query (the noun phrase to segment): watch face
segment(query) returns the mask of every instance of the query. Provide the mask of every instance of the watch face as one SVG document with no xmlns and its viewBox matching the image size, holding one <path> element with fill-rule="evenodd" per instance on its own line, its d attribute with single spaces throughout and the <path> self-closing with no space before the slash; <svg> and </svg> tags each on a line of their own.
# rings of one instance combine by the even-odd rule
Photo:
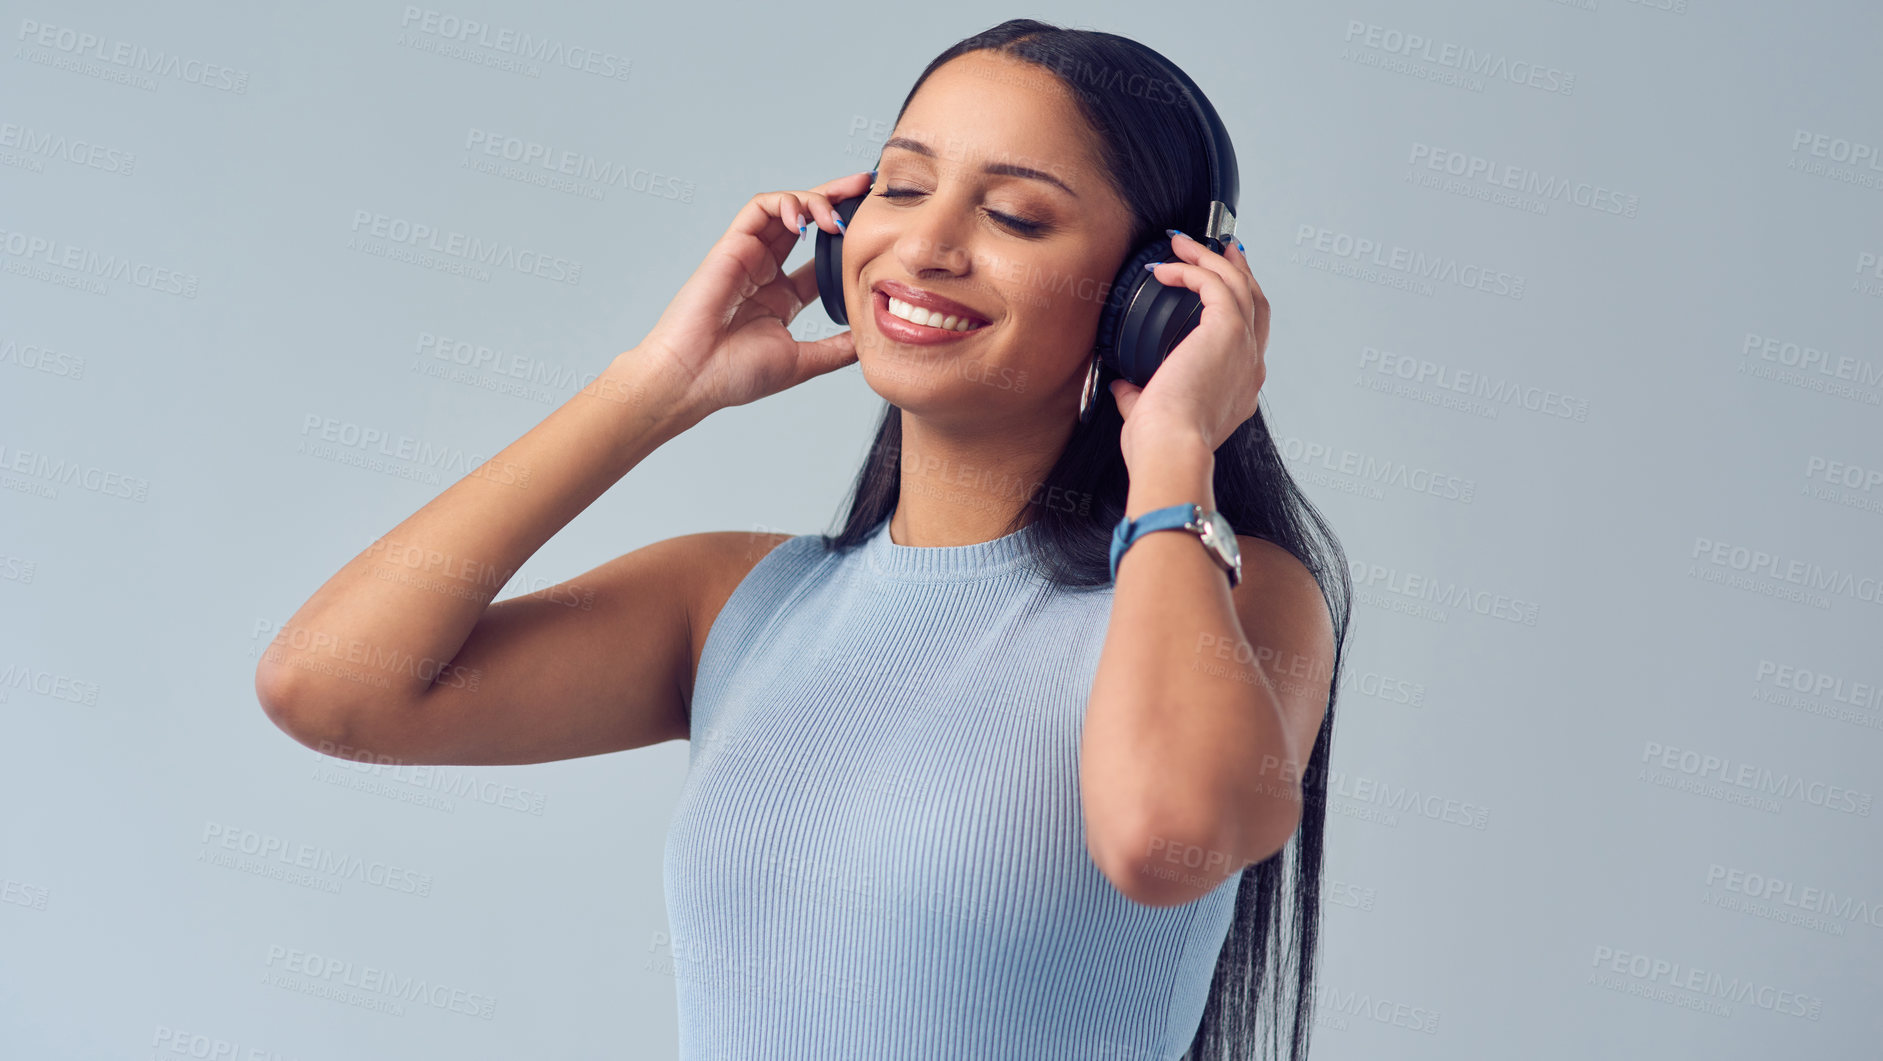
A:
<svg viewBox="0 0 1883 1061">
<path fill-rule="evenodd" d="M 1220 542 L 1224 552 L 1232 562 L 1239 561 L 1240 557 L 1239 542 L 1227 519 L 1219 512 L 1212 512 L 1209 518 L 1213 537 Z"/>
</svg>

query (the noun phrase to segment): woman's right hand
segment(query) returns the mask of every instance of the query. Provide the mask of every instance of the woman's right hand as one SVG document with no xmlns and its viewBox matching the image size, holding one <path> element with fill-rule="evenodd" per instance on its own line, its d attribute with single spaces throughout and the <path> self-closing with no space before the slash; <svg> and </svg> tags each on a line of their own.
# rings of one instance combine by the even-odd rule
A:
<svg viewBox="0 0 1883 1061">
<path fill-rule="evenodd" d="M 688 382 L 683 402 L 703 416 L 716 409 L 748 403 L 857 361 L 851 331 L 804 343 L 793 338 L 786 327 L 805 305 L 819 300 L 814 259 L 786 275 L 781 266 L 801 236 L 798 225 L 807 218 L 829 233 L 839 234 L 833 203 L 865 192 L 870 186 L 868 172 L 841 177 L 806 191 L 763 192 L 752 197 L 668 306 L 637 351 L 637 356 L 661 358 Z"/>
</svg>

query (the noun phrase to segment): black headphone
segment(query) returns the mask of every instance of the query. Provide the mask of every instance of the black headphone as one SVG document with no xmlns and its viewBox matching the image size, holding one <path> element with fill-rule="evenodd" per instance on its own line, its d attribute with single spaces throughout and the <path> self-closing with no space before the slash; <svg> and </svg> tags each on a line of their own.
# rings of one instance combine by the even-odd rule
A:
<svg viewBox="0 0 1883 1061">
<path fill-rule="evenodd" d="M 1199 295 L 1184 286 L 1165 286 L 1143 268 L 1146 263 L 1176 261 L 1169 237 L 1162 236 L 1145 242 L 1128 255 L 1109 288 L 1097 328 L 1095 348 L 1103 364 L 1116 375 L 1142 387 L 1175 346 L 1198 324 L 1202 307 Z M 1198 231 L 1184 230 L 1220 254 L 1234 234 L 1240 174 L 1228 132 L 1202 90 L 1179 68 L 1150 47 L 1130 41 L 1168 70 L 1183 90 L 1205 128 L 1211 203 Z M 843 236 L 816 229 L 815 271 L 822 305 L 835 323 L 849 324 L 844 298 L 841 250 Z M 868 193 L 833 203 L 836 212 L 847 224 Z"/>
</svg>

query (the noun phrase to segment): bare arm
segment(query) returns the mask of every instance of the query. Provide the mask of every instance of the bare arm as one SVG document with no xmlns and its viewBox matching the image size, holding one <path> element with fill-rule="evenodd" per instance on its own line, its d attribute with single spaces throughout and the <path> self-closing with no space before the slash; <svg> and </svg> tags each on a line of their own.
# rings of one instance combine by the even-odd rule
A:
<svg viewBox="0 0 1883 1061">
<path fill-rule="evenodd" d="M 490 599 L 531 554 L 657 447 L 702 417 L 681 401 L 686 383 L 638 348 L 618 357 L 601 376 L 484 465 L 458 481 L 349 562 L 305 602 L 278 634 L 255 673 L 258 697 L 271 720 L 299 741 L 331 753 L 390 755 L 403 761 L 524 762 L 591 754 L 685 736 L 677 666 L 687 658 L 687 580 L 709 559 L 698 542 L 677 539 L 640 549 L 569 583 L 490 606 Z"/>
<path fill-rule="evenodd" d="M 785 326 L 818 291 L 812 262 L 787 275 L 782 269 L 805 217 L 836 233 L 832 197 L 862 191 L 868 174 L 854 174 L 803 192 L 766 192 L 747 202 L 645 339 L 529 432 L 439 495 L 341 568 L 294 614 L 265 652 L 255 676 L 257 696 L 271 721 L 308 747 L 349 758 L 387 756 L 403 762 L 502 763 L 538 762 L 620 750 L 686 736 L 693 669 L 713 613 L 776 537 L 733 533 L 690 535 L 655 543 L 545 591 L 491 605 L 496 592 L 539 547 L 661 444 L 723 407 L 744 404 L 857 360 L 849 331 L 811 343 L 794 340 Z"/>
</svg>

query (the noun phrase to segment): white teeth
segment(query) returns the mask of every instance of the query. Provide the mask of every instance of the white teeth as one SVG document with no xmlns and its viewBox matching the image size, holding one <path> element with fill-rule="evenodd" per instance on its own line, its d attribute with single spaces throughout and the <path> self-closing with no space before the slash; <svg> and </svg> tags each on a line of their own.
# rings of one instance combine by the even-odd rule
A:
<svg viewBox="0 0 1883 1061">
<path fill-rule="evenodd" d="M 894 315 L 914 323 L 944 330 L 963 332 L 970 331 L 980 326 L 971 322 L 969 318 L 944 315 L 938 312 L 928 311 L 893 297 L 888 297 L 889 311 Z"/>
</svg>

